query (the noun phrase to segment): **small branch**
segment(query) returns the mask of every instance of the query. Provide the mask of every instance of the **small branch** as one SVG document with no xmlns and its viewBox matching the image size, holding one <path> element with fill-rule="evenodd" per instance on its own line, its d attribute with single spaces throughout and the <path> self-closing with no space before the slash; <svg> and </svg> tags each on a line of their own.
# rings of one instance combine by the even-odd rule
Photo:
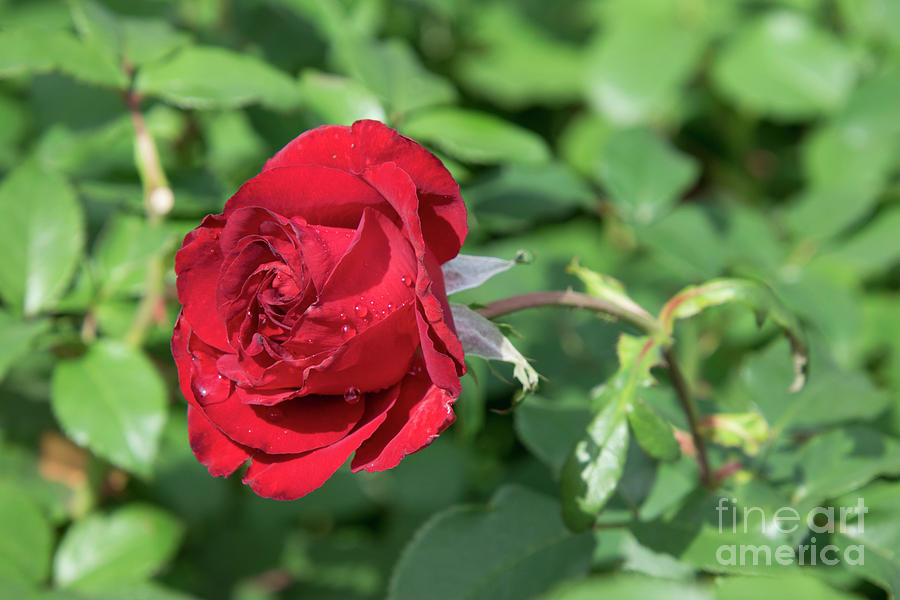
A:
<svg viewBox="0 0 900 600">
<path fill-rule="evenodd" d="M 671 379 L 674 388 L 687 419 L 691 436 L 695 448 L 700 480 L 708 487 L 713 487 L 715 483 L 710 468 L 706 450 L 705 442 L 699 431 L 696 407 L 690 394 L 688 385 L 678 365 L 677 359 L 671 347 L 663 349 L 663 354 Z"/>
<path fill-rule="evenodd" d="M 527 309 L 548 306 L 563 306 L 589 310 L 606 314 L 626 321 L 651 334 L 657 334 L 660 329 L 658 322 L 649 315 L 641 314 L 609 301 L 582 293 L 569 290 L 564 291 L 549 291 L 530 293 L 498 300 L 490 303 L 476 311 L 483 316 L 490 319 Z"/>
<path fill-rule="evenodd" d="M 140 96 L 130 89 L 125 96 L 125 101 L 135 133 L 135 161 L 143 184 L 144 202 L 148 222 L 151 227 L 160 227 L 164 216 L 173 208 L 174 197 L 163 170 L 156 145 L 140 110 Z M 162 257 L 154 254 L 148 261 L 144 293 L 125 338 L 126 342 L 133 346 L 140 346 L 145 336 L 159 313 L 160 306 L 164 306 L 164 282 L 165 270 Z"/>
</svg>

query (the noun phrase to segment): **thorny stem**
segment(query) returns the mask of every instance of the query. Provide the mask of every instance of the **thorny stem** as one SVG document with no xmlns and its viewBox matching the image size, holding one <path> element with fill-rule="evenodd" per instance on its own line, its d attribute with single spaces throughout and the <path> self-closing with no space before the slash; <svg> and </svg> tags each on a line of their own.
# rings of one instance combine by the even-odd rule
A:
<svg viewBox="0 0 900 600">
<path fill-rule="evenodd" d="M 569 290 L 564 291 L 545 291 L 526 294 L 510 297 L 492 302 L 477 310 L 479 314 L 490 319 L 526 309 L 547 306 L 564 306 L 589 310 L 606 314 L 626 321 L 651 334 L 657 334 L 660 330 L 660 325 L 649 313 L 643 312 L 639 313 L 609 301 L 586 294 Z"/>
<path fill-rule="evenodd" d="M 663 349 L 663 354 L 673 387 L 688 421 L 688 425 L 695 448 L 699 474 L 701 480 L 706 487 L 713 487 L 715 483 L 712 477 L 706 450 L 705 441 L 699 431 L 696 405 L 691 397 L 688 385 L 677 361 L 671 346 Z"/>
<path fill-rule="evenodd" d="M 627 321 L 660 341 L 663 355 L 672 383 L 688 422 L 690 432 L 696 451 L 699 475 L 703 484 L 710 487 L 715 485 L 710 468 L 704 440 L 699 432 L 696 407 L 690 394 L 690 390 L 671 348 L 671 340 L 661 322 L 639 307 L 627 307 L 607 300 L 571 290 L 564 291 L 545 291 L 526 294 L 506 298 L 492 302 L 477 310 L 479 314 L 490 319 L 527 309 L 548 306 L 563 306 L 594 311 Z"/>
</svg>

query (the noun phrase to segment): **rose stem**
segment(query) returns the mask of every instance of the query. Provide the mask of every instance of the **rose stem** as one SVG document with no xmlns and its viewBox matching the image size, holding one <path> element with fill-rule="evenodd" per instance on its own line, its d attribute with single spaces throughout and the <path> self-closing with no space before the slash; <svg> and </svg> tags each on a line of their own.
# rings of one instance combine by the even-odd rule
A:
<svg viewBox="0 0 900 600">
<path fill-rule="evenodd" d="M 603 313 L 627 321 L 651 335 L 663 339 L 664 330 L 661 324 L 646 311 L 623 306 L 607 300 L 571 290 L 564 291 L 544 291 L 514 296 L 491 302 L 476 311 L 484 317 L 491 319 L 526 309 L 548 306 L 562 306 L 583 309 Z M 697 410 L 684 377 L 669 343 L 663 343 L 663 355 L 670 378 L 688 422 L 690 431 L 696 449 L 699 477 L 705 486 L 713 486 L 705 444 L 697 424 Z"/>
<path fill-rule="evenodd" d="M 685 378 L 680 368 L 672 348 L 668 347 L 663 350 L 663 354 L 672 384 L 675 390 L 682 408 L 686 416 L 696 452 L 697 462 L 700 479 L 706 487 L 714 487 L 715 483 L 710 468 L 704 439 L 700 434 L 697 421 L 697 410 Z"/>
<path fill-rule="evenodd" d="M 135 159 L 142 182 L 145 209 L 148 225 L 157 228 L 161 223 L 165 214 L 171 210 L 173 197 L 162 167 L 157 148 L 140 109 L 140 96 L 132 89 L 126 92 L 124 100 L 131 119 L 135 135 Z M 160 306 L 163 301 L 165 268 L 161 256 L 155 254 L 149 259 L 144 293 L 125 339 L 128 344 L 137 347 L 141 345 L 147 332 L 158 315 Z M 133 78 L 133 71 L 126 65 L 125 69 Z"/>
</svg>

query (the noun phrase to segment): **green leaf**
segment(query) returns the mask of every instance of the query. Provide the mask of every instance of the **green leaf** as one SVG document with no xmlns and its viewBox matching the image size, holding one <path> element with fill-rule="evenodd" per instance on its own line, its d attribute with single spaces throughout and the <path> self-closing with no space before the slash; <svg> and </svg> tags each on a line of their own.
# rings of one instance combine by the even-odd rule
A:
<svg viewBox="0 0 900 600">
<path fill-rule="evenodd" d="M 304 103 L 326 123 L 332 124 L 349 125 L 360 119 L 373 119 L 383 122 L 387 120 L 385 111 L 375 95 L 355 80 L 310 69 L 303 72 L 300 78 L 300 93 Z"/>
<path fill-rule="evenodd" d="M 846 521 L 848 526 L 835 532 L 835 542 L 842 554 L 846 553 L 848 546 L 860 546 L 864 548 L 864 559 L 855 565 L 844 562 L 846 568 L 880 585 L 895 598 L 900 592 L 900 517 L 897 500 L 900 495 L 900 486 L 897 482 L 879 481 L 835 501 L 835 505 L 843 507 L 858 507 L 860 499 L 867 510 L 863 514 L 858 513 Z"/>
<path fill-rule="evenodd" d="M 514 365 L 514 376 L 520 383 L 524 391 L 533 391 L 538 384 L 539 376 L 535 370 L 494 323 L 464 305 L 451 303 L 450 307 L 452 312 L 458 335 L 466 355 L 476 356 L 489 360 L 496 360 L 510 363 Z"/>
<path fill-rule="evenodd" d="M 667 423 L 656 411 L 643 401 L 638 398 L 629 405 L 628 420 L 635 439 L 648 454 L 657 459 L 669 461 L 677 459 L 680 454 L 680 447 L 673 434 L 672 426 Z"/>
<path fill-rule="evenodd" d="M 479 229 L 499 233 L 513 233 L 549 221 L 556 221 L 566 217 L 579 210 L 590 211 L 597 205 L 597 194 L 587 183 L 564 164 L 557 162 L 551 162 L 544 164 L 505 164 L 493 175 L 480 179 L 475 184 L 465 187 L 464 193 L 467 205 L 476 217 Z"/>
<path fill-rule="evenodd" d="M 168 514 L 154 507 L 132 504 L 105 515 L 97 514 L 90 515 L 74 523 L 62 539 L 54 558 L 54 581 L 61 587 L 87 590 L 100 589 L 114 585 L 142 581 L 160 569 L 171 557 L 177 549 L 182 531 L 180 524 Z"/>
<path fill-rule="evenodd" d="M 612 122 L 622 125 L 646 124 L 668 119 L 678 108 L 682 89 L 697 66 L 708 37 L 687 23 L 680 23 L 674 19 L 661 19 L 644 22 L 624 21 L 614 25 L 611 31 L 603 30 L 588 57 L 587 77 L 588 97 L 592 105 Z"/>
<path fill-rule="evenodd" d="M 0 538 L 0 581 L 7 580 L 23 583 L 38 583 L 44 580 L 48 572 L 53 539 L 52 528 L 40 510 L 26 494 L 12 482 L 0 482 L 0 531 L 4 532 Z"/>
<path fill-rule="evenodd" d="M 192 40 L 190 35 L 174 28 L 165 20 L 151 18 L 121 17 L 120 21 L 122 40 L 122 58 L 135 66 L 140 66 L 161 60 L 178 49 L 188 44 Z"/>
<path fill-rule="evenodd" d="M 785 385 L 792 377 L 788 351 L 784 343 L 775 343 L 747 358 L 739 372 L 739 378 L 734 391 L 748 399 L 764 416 L 776 435 L 796 427 L 814 428 L 851 421 L 872 419 L 883 413 L 891 404 L 891 397 L 889 393 L 874 386 L 865 374 L 844 369 L 816 354 L 818 367 L 813 370 L 808 385 L 796 394 L 788 393 Z M 841 401 L 851 397 L 853 402 Z"/>
<path fill-rule="evenodd" d="M 49 322 L 41 320 L 23 321 L 0 309 L 0 381 L 1 383 L 8 369 L 27 353 L 36 337 L 48 329 Z"/>
<path fill-rule="evenodd" d="M 448 81 L 426 70 L 414 52 L 403 40 L 395 39 L 380 42 L 344 35 L 336 49 L 338 58 L 346 73 L 376 95 L 388 109 L 391 120 L 416 110 L 431 106 L 451 103 L 457 98 L 456 90 Z"/>
<path fill-rule="evenodd" d="M 144 218 L 125 215 L 117 215 L 105 230 L 98 240 L 92 256 L 97 281 L 100 282 L 102 298 L 118 294 L 140 294 L 145 283 L 147 263 L 152 256 L 163 251 L 173 239 L 171 232 L 164 228 L 149 226 Z"/>
<path fill-rule="evenodd" d="M 712 587 L 698 583 L 681 582 L 635 574 L 617 573 L 609 575 L 595 576 L 582 580 L 566 582 L 543 596 L 541 600 L 597 600 L 604 598 L 636 599 L 643 598 L 664 598 L 674 600 L 713 600 L 714 596 Z"/>
<path fill-rule="evenodd" d="M 3 50 L 0 54 L 0 78 L 26 74 L 34 74 L 58 71 L 86 83 L 123 89 L 128 86 L 128 79 L 125 74 L 113 60 L 99 48 L 85 43 L 66 31 L 21 28 L 0 31 L 0 46 Z"/>
<path fill-rule="evenodd" d="M 858 600 L 860 596 L 835 589 L 828 586 L 821 578 L 802 571 L 770 577 L 739 576 L 723 578 L 718 582 L 716 593 L 716 600 L 746 600 L 750 598 L 815 598 L 819 600 Z"/>
<path fill-rule="evenodd" d="M 490 3 L 480 7 L 464 33 L 468 42 L 455 57 L 456 71 L 463 84 L 477 94 L 507 108 L 516 109 L 532 104 L 559 104 L 577 99 L 582 94 L 584 74 L 584 59 L 575 46 L 563 43 L 547 35 L 518 14 L 512 5 Z"/>
<path fill-rule="evenodd" d="M 829 253 L 830 257 L 834 257 L 852 267 L 860 278 L 873 276 L 887 269 L 900 262 L 900 244 L 896 243 L 897 231 L 900 231 L 900 208 L 892 208 L 883 212 L 862 230 L 857 233 Z"/>
<path fill-rule="evenodd" d="M 564 464 L 561 475 L 561 494 L 563 506 L 563 520 L 572 531 L 585 531 L 593 525 L 597 516 L 612 496 L 623 473 L 628 444 L 628 427 L 625 412 L 612 401 L 588 426 L 587 434 L 577 443 Z"/>
<path fill-rule="evenodd" d="M 534 597 L 558 580 L 583 574 L 588 568 L 593 541 L 590 535 L 570 535 L 558 516 L 558 506 L 552 499 L 520 487 L 504 487 L 497 492 L 488 507 L 478 506 L 455 507 L 436 515 L 422 527 L 404 551 L 394 570 L 388 593 L 388 600 L 400 600 L 430 598 L 437 600 L 464 598 L 471 600 L 515 600 Z"/>
<path fill-rule="evenodd" d="M 611 201 L 626 219 L 644 224 L 657 220 L 671 210 L 678 198 L 695 181 L 699 170 L 696 162 L 690 157 L 679 152 L 649 130 L 633 129 L 614 133 L 606 142 L 599 170 L 599 179 L 610 193 Z"/>
<path fill-rule="evenodd" d="M 701 434 L 707 436 L 712 442 L 722 446 L 739 448 L 750 457 L 758 454 L 762 446 L 770 437 L 770 432 L 768 424 L 763 416 L 756 412 L 730 414 L 722 413 L 711 415 L 703 420 L 700 425 Z"/>
<path fill-rule="evenodd" d="M 116 465 L 145 477 L 151 472 L 165 418 L 166 393 L 164 384 L 152 363 L 138 350 L 113 341 L 101 341 L 92 346 L 81 358 L 62 361 L 55 368 L 52 385 L 52 402 L 54 413 L 68 436 L 77 443 L 87 447 Z"/>
<path fill-rule="evenodd" d="M 403 125 L 403 133 L 419 141 L 429 143 L 452 156 L 467 162 L 492 164 L 501 162 L 538 163 L 546 162 L 550 157 L 549 149 L 543 139 L 535 133 L 503 120 L 491 114 L 456 108 L 438 108 L 413 114 Z"/>
<path fill-rule="evenodd" d="M 787 309 L 769 288 L 760 283 L 743 279 L 718 279 L 696 286 L 688 286 L 669 300 L 660 313 L 660 320 L 669 332 L 671 331 L 675 320 L 693 317 L 707 308 L 735 302 L 744 304 L 754 312 L 760 325 L 765 319 L 770 319 L 783 330 L 791 345 L 795 375 L 789 391 L 799 391 L 805 384 L 808 370 L 809 352 L 805 337 L 798 320 L 791 311 Z"/>
<path fill-rule="evenodd" d="M 166 61 L 149 64 L 139 71 L 135 84 L 136 91 L 160 98 L 179 107 L 203 109 L 222 108 L 234 108 L 256 103 L 280 110 L 293 109 L 299 102 L 299 91 L 297 85 L 289 76 L 258 59 L 246 54 L 240 54 L 223 48 L 193 45 L 184 48 Z"/>
<path fill-rule="evenodd" d="M 567 267 L 566 271 L 578 277 L 584 284 L 588 294 L 626 308 L 633 313 L 651 319 L 651 315 L 629 297 L 623 284 L 613 277 L 582 267 L 576 257 Z"/>
<path fill-rule="evenodd" d="M 562 470 L 561 489 L 564 521 L 574 532 L 590 528 L 615 491 L 622 476 L 628 449 L 628 415 L 638 397 L 639 389 L 650 385 L 654 382 L 649 369 L 661 362 L 659 341 L 648 337 L 637 337 L 622 333 L 616 346 L 620 368 L 601 389 L 597 400 L 602 407 L 570 454 Z M 646 421 L 636 419 L 647 444 L 656 451 L 667 443 L 662 438 L 650 440 Z"/>
<path fill-rule="evenodd" d="M 796 460 L 803 473 L 803 478 L 794 493 L 794 500 L 813 505 L 859 488 L 881 475 L 900 476 L 900 441 L 868 428 L 857 426 L 828 432 L 817 436 L 801 448 Z"/>
<path fill-rule="evenodd" d="M 50 307 L 66 288 L 80 257 L 84 238 L 84 219 L 81 207 L 67 182 L 56 173 L 44 171 L 32 161 L 11 172 L 0 186 L 0 251 L 5 260 L 0 261 L 0 294 L 5 302 L 29 316 Z"/>
<path fill-rule="evenodd" d="M 728 45 L 719 56 L 713 67 L 713 80 L 723 93 L 745 109 L 783 119 L 805 119 L 832 112 L 839 107 L 852 86 L 855 78 L 855 68 L 849 52 L 839 41 L 798 14 L 785 11 L 771 11 L 747 25 Z"/>
<path fill-rule="evenodd" d="M 557 472 L 561 471 L 572 449 L 573 441 L 583 434 L 591 419 L 591 414 L 586 405 L 547 400 L 539 396 L 529 396 L 514 410 L 515 428 L 517 436 L 524 446 L 535 456 Z"/>
<path fill-rule="evenodd" d="M 73 22 L 77 31 L 84 42 L 95 47 L 113 63 L 119 59 L 122 43 L 122 31 L 116 15 L 100 3 L 93 0 L 68 0 Z"/>
</svg>

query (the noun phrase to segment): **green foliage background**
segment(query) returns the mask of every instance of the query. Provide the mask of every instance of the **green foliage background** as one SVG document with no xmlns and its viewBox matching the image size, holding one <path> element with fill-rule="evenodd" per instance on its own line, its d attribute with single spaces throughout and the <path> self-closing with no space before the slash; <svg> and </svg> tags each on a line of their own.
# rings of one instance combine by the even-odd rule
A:
<svg viewBox="0 0 900 600">
<path fill-rule="evenodd" d="M 0 570 L 0 597 L 69 599 L 296 598 L 623 598 L 884 597 L 900 589 L 900 481 L 900 5 L 896 0 L 401 0 L 72 0 L 0 0 Z M 545 377 L 539 392 L 511 411 L 510 371 L 473 359 L 453 429 L 391 472 L 353 476 L 342 470 L 319 491 L 293 504 L 261 500 L 234 480 L 212 479 L 192 457 L 168 342 L 176 312 L 171 259 L 181 237 L 259 170 L 267 157 L 304 129 L 366 117 L 382 120 L 438 152 L 461 183 L 472 221 L 466 252 L 511 258 L 526 249 L 534 259 L 461 296 L 460 301 L 480 303 L 517 293 L 580 285 L 564 268 L 575 255 L 585 267 L 617 277 L 651 312 L 682 287 L 726 274 L 765 281 L 804 322 L 812 347 L 812 375 L 806 390 L 790 395 L 789 345 L 738 306 L 713 309 L 676 327 L 676 348 L 706 421 L 713 467 L 729 466 L 719 493 L 739 505 L 765 508 L 868 504 L 865 528 L 820 537 L 818 544 L 866 544 L 866 564 L 773 569 L 724 567 L 711 558 L 720 543 L 759 543 L 759 522 L 749 535 L 716 533 L 715 494 L 699 490 L 692 458 L 653 459 L 631 442 L 622 480 L 592 533 L 568 534 L 560 518 L 559 473 L 603 395 L 594 388 L 617 373 L 616 340 L 627 327 L 574 311 L 543 309 L 503 318 L 521 337 L 515 343 Z M 123 96 L 135 93 L 175 197 L 174 209 L 159 222 L 145 215 L 142 174 L 135 162 L 134 131 Z M 663 373 L 660 386 L 643 390 L 641 399 L 680 431 L 687 428 Z M 805 528 L 777 542 L 810 543 Z"/>
</svg>

